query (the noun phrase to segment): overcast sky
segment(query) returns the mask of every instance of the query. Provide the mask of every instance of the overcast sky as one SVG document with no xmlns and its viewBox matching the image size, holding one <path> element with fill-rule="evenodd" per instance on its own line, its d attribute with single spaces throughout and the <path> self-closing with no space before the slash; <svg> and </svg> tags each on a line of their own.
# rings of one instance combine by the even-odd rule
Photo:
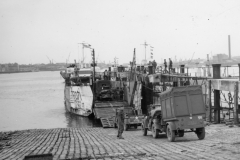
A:
<svg viewBox="0 0 240 160">
<path fill-rule="evenodd" d="M 91 44 L 95 50 L 97 61 L 113 62 L 115 56 L 120 63 L 132 61 L 134 47 L 136 51 L 137 60 L 139 61 L 145 58 L 145 53 L 143 44 L 145 41 L 149 44 L 154 47 L 153 54 L 154 58 L 158 63 L 162 59 L 166 59 L 175 57 L 184 59 L 199 58 L 206 58 L 207 54 L 228 53 L 228 35 L 231 35 L 231 44 L 232 56 L 240 56 L 240 1 L 238 0 L 180 0 L 125 0 L 127 1 L 119 0 L 64 0 L 0 0 L 0 63 L 12 63 L 16 62 L 20 64 L 39 63 L 49 63 L 47 56 L 55 62 L 65 62 L 70 53 L 70 62 L 82 56 L 82 46 L 77 43 L 85 42 Z M 86 61 L 90 61 L 90 49 L 84 49 L 84 53 L 86 57 Z M 147 45 L 147 58 L 150 58 L 150 49 Z"/>
</svg>

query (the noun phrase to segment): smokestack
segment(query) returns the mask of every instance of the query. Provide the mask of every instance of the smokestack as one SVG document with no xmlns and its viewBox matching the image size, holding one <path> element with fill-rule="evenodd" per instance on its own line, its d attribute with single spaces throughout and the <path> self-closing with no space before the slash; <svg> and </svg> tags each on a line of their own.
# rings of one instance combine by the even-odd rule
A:
<svg viewBox="0 0 240 160">
<path fill-rule="evenodd" d="M 229 53 L 229 59 L 231 59 L 231 46 L 230 35 L 228 35 L 228 41 Z"/>
</svg>

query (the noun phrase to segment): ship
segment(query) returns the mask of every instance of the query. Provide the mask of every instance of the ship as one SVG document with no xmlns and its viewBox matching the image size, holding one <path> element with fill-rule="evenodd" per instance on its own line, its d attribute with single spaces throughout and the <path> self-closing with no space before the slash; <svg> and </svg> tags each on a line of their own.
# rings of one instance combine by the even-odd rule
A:
<svg viewBox="0 0 240 160">
<path fill-rule="evenodd" d="M 87 117 L 88 116 L 92 114 L 93 97 L 92 88 L 91 90 L 92 78 L 92 72 L 91 68 L 81 68 L 76 65 L 73 70 L 73 68 L 68 69 L 68 75 L 65 80 L 64 97 L 64 101 L 66 110 L 71 113 L 78 115 Z"/>
</svg>

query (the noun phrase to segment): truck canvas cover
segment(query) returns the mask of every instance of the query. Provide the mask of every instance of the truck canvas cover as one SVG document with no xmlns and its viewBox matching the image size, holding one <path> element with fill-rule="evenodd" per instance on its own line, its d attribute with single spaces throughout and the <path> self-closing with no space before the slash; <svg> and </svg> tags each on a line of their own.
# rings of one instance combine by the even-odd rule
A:
<svg viewBox="0 0 240 160">
<path fill-rule="evenodd" d="M 159 94 L 160 96 L 161 101 L 163 118 L 167 119 L 185 116 L 200 115 L 205 114 L 205 105 L 203 99 L 202 91 L 202 87 L 200 85 L 197 85 L 193 86 L 175 87 L 168 90 Z"/>
</svg>

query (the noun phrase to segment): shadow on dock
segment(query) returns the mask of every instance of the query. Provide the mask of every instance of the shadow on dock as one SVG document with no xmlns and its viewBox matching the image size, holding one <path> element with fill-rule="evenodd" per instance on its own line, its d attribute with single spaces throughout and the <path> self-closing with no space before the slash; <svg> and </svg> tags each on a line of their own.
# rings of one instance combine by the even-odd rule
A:
<svg viewBox="0 0 240 160">
<path fill-rule="evenodd" d="M 95 119 L 94 116 L 84 117 L 69 113 L 70 112 L 66 112 L 65 115 L 67 123 L 67 127 L 80 128 L 84 128 L 91 127 L 89 128 L 96 127 L 102 127 L 101 123 L 99 119 Z"/>
</svg>

